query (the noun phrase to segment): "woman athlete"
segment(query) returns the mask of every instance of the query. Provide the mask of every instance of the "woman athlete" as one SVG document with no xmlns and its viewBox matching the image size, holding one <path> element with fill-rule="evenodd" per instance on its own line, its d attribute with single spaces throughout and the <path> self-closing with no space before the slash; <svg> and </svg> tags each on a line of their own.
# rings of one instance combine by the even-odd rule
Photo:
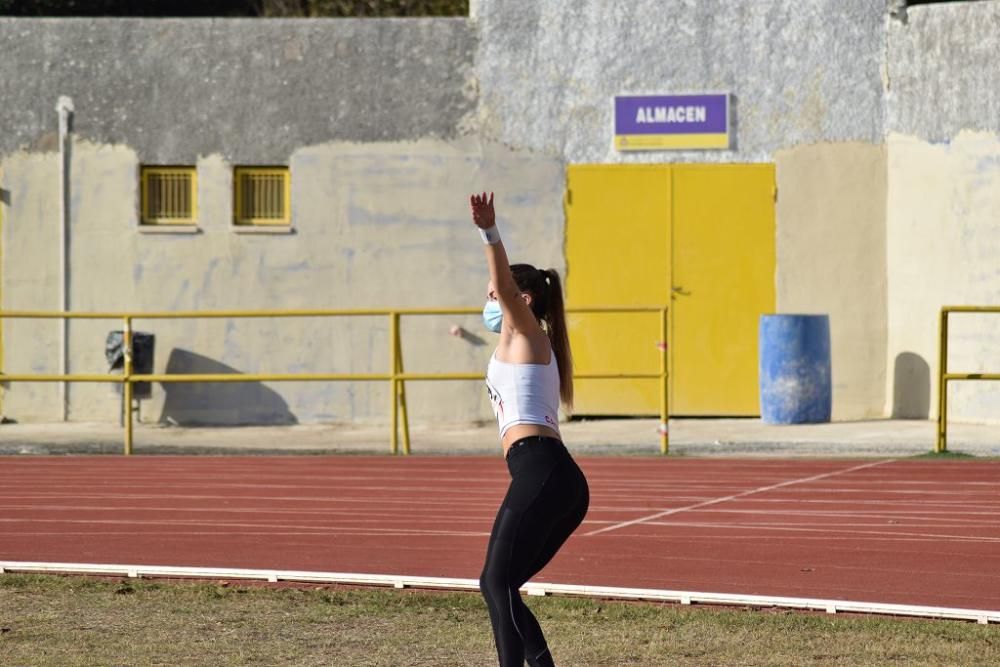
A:
<svg viewBox="0 0 1000 667">
<path fill-rule="evenodd" d="M 490 537 L 480 587 L 487 604 L 501 667 L 548 666 L 555 665 L 537 620 L 522 600 L 518 589 L 543 568 L 582 521 L 589 506 L 589 491 L 586 479 L 560 439 L 557 420 L 560 398 L 569 408 L 572 403 L 572 367 L 560 281 L 555 270 L 540 270 L 525 264 L 510 265 L 496 227 L 492 193 L 471 196 L 473 220 L 483 237 L 490 276 L 483 322 L 500 337 L 487 371 L 487 389 L 500 428 L 500 437 L 512 482 L 500 507 Z"/>
</svg>

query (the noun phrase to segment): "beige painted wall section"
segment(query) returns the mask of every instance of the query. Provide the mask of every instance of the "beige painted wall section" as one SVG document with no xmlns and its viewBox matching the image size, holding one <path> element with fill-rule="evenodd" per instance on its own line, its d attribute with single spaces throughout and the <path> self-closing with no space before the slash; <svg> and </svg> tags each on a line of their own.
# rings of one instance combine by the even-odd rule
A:
<svg viewBox="0 0 1000 667">
<path fill-rule="evenodd" d="M 19 152 L 5 157 L 0 168 L 0 186 L 5 192 L 3 228 L 3 290 L 3 309 L 8 310 L 59 310 L 59 269 L 58 152 Z M 9 373 L 58 373 L 59 345 L 59 324 L 55 321 L 25 320 L 4 320 L 4 372 Z M 3 414 L 24 421 L 53 421 L 62 419 L 58 384 L 17 384 L 9 383 L 4 390 Z"/>
<path fill-rule="evenodd" d="M 776 301 L 779 313 L 829 314 L 830 318 L 834 421 L 883 416 L 885 399 L 886 351 L 886 148 L 862 143 L 823 143 L 780 151 L 775 155 L 778 192 L 776 207 L 777 282 Z"/>
<path fill-rule="evenodd" d="M 74 310 L 180 310 L 482 306 L 488 277 L 481 242 L 468 217 L 468 195 L 477 188 L 496 191 L 499 221 L 512 259 L 564 269 L 562 196 L 565 175 L 558 160 L 469 139 L 453 142 L 430 140 L 393 144 L 329 144 L 300 148 L 290 158 L 293 230 L 291 234 L 243 234 L 232 229 L 232 165 L 215 155 L 198 159 L 198 234 L 150 234 L 138 227 L 138 158 L 128 147 L 74 143 L 71 175 L 72 257 L 72 306 Z M 135 328 L 156 334 L 156 372 L 382 372 L 389 368 L 388 318 L 363 318 L 356 320 L 242 320 L 178 322 L 138 321 Z M 390 405 L 387 387 L 380 383 L 342 382 L 155 386 L 153 398 L 144 402 L 143 421 L 212 422 L 388 422 Z M 6 219 L 6 307 L 56 308 L 57 295 L 56 158 L 52 155 L 23 155 L 4 161 L 5 183 L 15 201 Z M 476 316 L 403 318 L 406 370 L 484 372 L 493 340 Z M 459 422 L 492 418 L 481 382 L 413 383 L 408 386 L 411 419 Z M 9 369 L 57 371 L 56 325 L 51 340 L 36 323 L 34 332 L 8 334 Z M 105 372 L 104 338 L 117 322 L 74 323 L 70 343 L 70 371 Z M 11 388 L 6 413 L 22 421 L 58 419 L 54 385 L 16 385 Z M 118 400 L 110 385 L 73 385 L 69 418 L 86 421 L 116 421 Z M 480 343 L 448 335 L 449 326 L 459 323 L 479 337 Z"/>
<path fill-rule="evenodd" d="M 889 314 L 888 360 L 898 368 L 888 376 L 887 393 L 894 415 L 917 417 L 937 417 L 938 313 L 942 305 L 1000 305 L 1000 139 L 993 133 L 961 132 L 948 143 L 932 143 L 910 136 L 891 134 L 888 139 L 889 173 L 887 238 Z M 951 321 L 949 370 L 957 372 L 1000 372 L 1000 315 L 953 315 Z M 949 387 L 949 419 L 1000 423 L 1000 384 L 989 382 L 957 382 Z"/>
</svg>

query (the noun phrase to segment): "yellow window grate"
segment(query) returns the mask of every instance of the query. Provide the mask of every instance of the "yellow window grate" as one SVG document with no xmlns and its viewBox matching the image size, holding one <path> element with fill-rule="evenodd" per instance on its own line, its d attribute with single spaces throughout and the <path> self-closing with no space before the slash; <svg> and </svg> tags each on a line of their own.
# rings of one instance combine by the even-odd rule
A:
<svg viewBox="0 0 1000 667">
<path fill-rule="evenodd" d="M 196 171 L 194 167 L 143 167 L 141 171 L 142 193 L 142 225 L 196 224 Z"/>
<path fill-rule="evenodd" d="M 290 225 L 290 181 L 288 167 L 245 167 L 236 169 L 235 174 L 234 217 L 236 225 Z"/>
</svg>

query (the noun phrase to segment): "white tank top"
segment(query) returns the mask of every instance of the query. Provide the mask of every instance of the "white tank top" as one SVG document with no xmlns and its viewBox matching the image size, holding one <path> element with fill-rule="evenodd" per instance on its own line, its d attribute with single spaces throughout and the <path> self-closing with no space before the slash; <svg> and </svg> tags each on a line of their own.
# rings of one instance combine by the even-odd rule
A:
<svg viewBox="0 0 1000 667">
<path fill-rule="evenodd" d="M 535 424 L 549 427 L 559 433 L 558 422 L 558 409 L 560 401 L 560 381 L 558 367 L 554 351 L 548 364 L 517 364 L 498 361 L 495 351 L 488 365 L 486 380 L 487 391 L 497 418 L 501 439 L 510 427 L 519 424 Z"/>
</svg>

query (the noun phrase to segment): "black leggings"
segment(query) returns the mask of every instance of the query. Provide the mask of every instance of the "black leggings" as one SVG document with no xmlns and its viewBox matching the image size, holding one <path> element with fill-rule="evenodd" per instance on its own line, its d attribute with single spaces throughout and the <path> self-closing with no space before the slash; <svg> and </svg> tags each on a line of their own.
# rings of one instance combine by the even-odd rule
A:
<svg viewBox="0 0 1000 667">
<path fill-rule="evenodd" d="M 589 506 L 589 489 L 584 475 L 560 440 L 547 437 L 533 436 L 519 440 L 509 453 L 507 463 L 512 480 L 497 515 L 490 537 L 484 568 L 480 578 L 480 587 L 488 608 L 501 667 L 523 667 L 525 659 L 531 667 L 554 665 L 539 623 L 520 597 L 519 588 L 544 567 L 583 520 Z"/>
</svg>

